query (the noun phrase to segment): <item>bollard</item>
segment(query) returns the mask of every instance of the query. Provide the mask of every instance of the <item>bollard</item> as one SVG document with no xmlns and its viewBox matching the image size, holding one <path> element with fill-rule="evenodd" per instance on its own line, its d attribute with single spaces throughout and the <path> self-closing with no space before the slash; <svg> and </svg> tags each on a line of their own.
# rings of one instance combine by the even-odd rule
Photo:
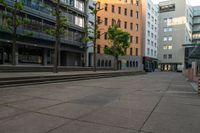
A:
<svg viewBox="0 0 200 133">
<path fill-rule="evenodd" d="M 198 94 L 200 94 L 200 78 L 199 76 L 198 83 Z"/>
</svg>

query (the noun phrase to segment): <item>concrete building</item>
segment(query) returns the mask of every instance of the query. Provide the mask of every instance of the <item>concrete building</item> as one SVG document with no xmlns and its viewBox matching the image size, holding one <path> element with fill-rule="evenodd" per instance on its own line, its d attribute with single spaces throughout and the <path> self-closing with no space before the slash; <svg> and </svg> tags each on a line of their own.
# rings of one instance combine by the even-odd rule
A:
<svg viewBox="0 0 200 133">
<path fill-rule="evenodd" d="M 99 8 L 104 10 L 102 10 L 98 12 L 97 19 L 101 21 L 99 25 L 99 32 L 101 36 L 97 39 L 97 67 L 104 67 L 109 66 L 109 67 L 113 65 L 114 60 L 113 56 L 107 55 L 104 54 L 104 48 L 110 46 L 107 35 L 107 31 L 110 25 L 111 27 L 115 23 L 123 30 L 130 33 L 130 48 L 127 49 L 127 55 L 119 57 L 119 62 L 118 62 L 120 70 L 121 69 L 141 69 L 142 67 L 142 36 L 141 38 L 142 32 L 142 19 L 141 15 L 142 15 L 141 1 L 139 0 L 108 0 L 110 1 L 104 0 L 99 0 L 100 4 L 99 3 Z"/>
<path fill-rule="evenodd" d="M 55 16 L 52 15 L 52 12 L 55 8 L 55 3 L 48 0 L 23 0 L 24 4 L 24 8 L 19 14 L 20 17 L 28 19 L 30 22 L 29 24 L 20 26 L 17 30 L 17 55 L 18 55 L 16 59 L 19 64 L 28 64 L 49 65 L 53 65 L 53 60 L 55 41 L 55 37 L 49 29 L 53 29 L 55 26 Z M 85 45 L 82 40 L 85 34 L 84 29 L 87 16 L 86 11 L 86 0 L 61 0 L 61 4 L 62 14 L 66 16 L 69 24 L 66 34 L 63 34 L 61 39 L 60 54 L 60 65 L 65 66 L 83 66 L 83 60 L 84 50 L 80 47 Z M 0 16 L 0 60 L 1 64 L 11 64 L 12 48 L 12 41 L 10 32 L 6 29 L 8 29 L 5 16 Z M 6 0 L 6 2 L 9 6 L 13 6 L 14 0 Z M 5 10 L 4 6 L 0 4 L 0 14 L 6 11 Z M 27 31 L 28 32 L 33 34 L 30 36 L 26 36 Z"/>
<path fill-rule="evenodd" d="M 158 5 L 151 0 L 142 0 L 142 16 L 143 30 L 142 34 L 143 54 L 143 58 L 144 70 L 147 71 L 152 71 L 156 68 L 157 68 L 158 61 L 157 57 L 158 49 L 158 22 Z"/>
<path fill-rule="evenodd" d="M 193 8 L 193 27 L 192 42 L 194 44 L 200 44 L 200 6 L 191 7 Z"/>
<path fill-rule="evenodd" d="M 93 9 L 94 11 L 96 0 L 88 0 L 87 9 L 87 17 L 88 15 L 87 23 L 88 29 L 87 27 L 88 33 L 89 38 L 94 38 L 94 31 L 93 27 L 94 29 L 95 18 L 94 14 L 92 14 Z M 90 66 L 89 67 L 93 66 L 92 62 L 93 58 L 92 56 L 93 54 L 93 47 L 94 45 L 92 40 L 91 39 L 88 43 L 87 41 L 86 52 L 86 66 Z"/>
<path fill-rule="evenodd" d="M 160 69 L 164 71 L 175 71 L 179 70 L 182 71 L 185 67 L 185 49 L 182 44 L 191 44 L 192 42 L 192 10 L 187 0 L 167 0 L 169 1 L 160 2 L 159 5 L 159 33 L 158 31 L 159 37 L 159 45 L 158 43 L 159 48 L 158 57 L 159 59 Z"/>
</svg>

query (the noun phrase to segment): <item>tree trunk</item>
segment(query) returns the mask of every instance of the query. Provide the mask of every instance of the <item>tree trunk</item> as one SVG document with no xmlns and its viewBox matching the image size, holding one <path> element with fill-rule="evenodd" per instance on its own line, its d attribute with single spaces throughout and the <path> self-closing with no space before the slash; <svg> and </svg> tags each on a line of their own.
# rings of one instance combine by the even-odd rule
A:
<svg viewBox="0 0 200 133">
<path fill-rule="evenodd" d="M 60 0 L 57 0 L 56 11 L 56 40 L 55 44 L 54 59 L 54 67 L 53 71 L 54 73 L 58 73 L 58 61 L 59 63 L 58 58 L 59 57 L 61 57 L 57 54 L 59 54 L 60 40 L 60 14 L 59 10 L 60 6 L 59 8 L 60 4 Z"/>
<path fill-rule="evenodd" d="M 16 9 L 14 9 L 13 14 L 13 33 L 12 37 L 13 41 L 12 48 L 12 65 L 16 65 L 16 33 L 17 31 L 16 18 L 17 17 L 16 14 L 17 16 Z"/>
</svg>

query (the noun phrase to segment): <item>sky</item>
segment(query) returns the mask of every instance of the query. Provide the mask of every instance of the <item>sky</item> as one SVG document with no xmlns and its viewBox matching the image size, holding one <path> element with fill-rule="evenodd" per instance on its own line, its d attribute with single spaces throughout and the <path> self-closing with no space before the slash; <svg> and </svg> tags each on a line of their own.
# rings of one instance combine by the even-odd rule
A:
<svg viewBox="0 0 200 133">
<path fill-rule="evenodd" d="M 189 0 L 190 4 L 193 6 L 200 6 L 200 0 Z M 153 0 L 158 2 L 163 1 L 167 1 L 165 0 Z"/>
</svg>

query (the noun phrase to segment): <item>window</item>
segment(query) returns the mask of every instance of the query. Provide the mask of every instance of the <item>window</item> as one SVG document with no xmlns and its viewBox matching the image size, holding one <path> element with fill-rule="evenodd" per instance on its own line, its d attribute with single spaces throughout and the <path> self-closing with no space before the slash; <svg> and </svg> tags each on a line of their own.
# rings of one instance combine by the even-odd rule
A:
<svg viewBox="0 0 200 133">
<path fill-rule="evenodd" d="M 139 29 L 139 24 L 136 24 L 136 31 L 140 30 Z"/>
<path fill-rule="evenodd" d="M 138 56 L 138 48 L 136 48 L 136 56 Z"/>
<path fill-rule="evenodd" d="M 150 19 L 150 13 L 148 13 L 148 19 Z"/>
<path fill-rule="evenodd" d="M 148 45 L 150 45 L 150 40 L 148 38 L 147 43 L 148 41 Z"/>
<path fill-rule="evenodd" d="M 100 45 L 97 45 L 97 53 L 100 53 Z"/>
<path fill-rule="evenodd" d="M 127 15 L 127 9 L 125 7 L 124 11 L 124 15 Z"/>
<path fill-rule="evenodd" d="M 155 50 L 154 52 L 154 56 L 156 56 L 157 52 Z"/>
<path fill-rule="evenodd" d="M 130 23 L 130 30 L 134 29 L 133 28 L 133 23 Z"/>
<path fill-rule="evenodd" d="M 172 49 L 172 45 L 169 45 L 168 48 L 169 50 Z"/>
<path fill-rule="evenodd" d="M 150 38 L 150 31 L 148 31 L 148 35 Z"/>
<path fill-rule="evenodd" d="M 164 12 L 175 11 L 175 4 L 172 4 L 168 5 L 164 5 L 159 7 L 159 9 L 160 13 Z"/>
<path fill-rule="evenodd" d="M 154 41 L 151 41 L 151 45 L 152 47 L 154 43 L 152 42 Z"/>
<path fill-rule="evenodd" d="M 112 5 L 112 11 L 114 14 L 114 5 Z"/>
<path fill-rule="evenodd" d="M 164 32 L 171 32 L 172 30 L 172 28 L 170 27 L 164 27 Z"/>
<path fill-rule="evenodd" d="M 134 16 L 133 15 L 133 10 L 130 10 L 130 17 Z"/>
<path fill-rule="evenodd" d="M 100 39 L 100 31 L 98 31 L 97 34 L 97 38 Z"/>
<path fill-rule="evenodd" d="M 150 55 L 150 50 L 151 49 L 147 48 L 147 55 Z"/>
<path fill-rule="evenodd" d="M 136 0 L 136 6 L 139 6 L 139 0 Z"/>
<path fill-rule="evenodd" d="M 149 3 L 148 4 L 148 9 L 150 10 L 151 7 Z"/>
<path fill-rule="evenodd" d="M 133 36 L 130 36 L 130 43 L 134 42 L 133 41 Z"/>
<path fill-rule="evenodd" d="M 154 29 L 154 25 L 152 23 L 151 29 L 152 27 L 152 31 Z"/>
<path fill-rule="evenodd" d="M 75 0 L 75 8 L 76 8 L 81 11 L 84 12 L 84 2 L 83 1 Z"/>
<path fill-rule="evenodd" d="M 75 17 L 75 25 L 77 25 L 81 27 L 84 27 L 84 18 L 76 16 Z"/>
<path fill-rule="evenodd" d="M 105 32 L 104 35 L 104 39 L 107 40 L 107 32 Z"/>
<path fill-rule="evenodd" d="M 165 44 L 163 47 L 164 51 L 165 50 L 168 48 Z"/>
<path fill-rule="evenodd" d="M 166 36 L 165 38 L 164 36 L 163 41 L 167 41 L 168 40 Z"/>
<path fill-rule="evenodd" d="M 168 39 L 168 41 L 172 41 L 172 36 L 169 36 Z"/>
<path fill-rule="evenodd" d="M 168 59 L 172 59 L 172 54 L 169 54 L 168 57 Z"/>
<path fill-rule="evenodd" d="M 117 25 L 119 27 L 121 27 L 121 22 L 122 21 L 118 20 Z"/>
<path fill-rule="evenodd" d="M 114 26 L 115 22 L 114 18 L 113 20 L 112 18 L 112 26 Z"/>
<path fill-rule="evenodd" d="M 121 7 L 118 7 L 118 14 L 121 14 Z"/>
<path fill-rule="evenodd" d="M 152 34 L 151 32 L 151 38 L 155 37 L 154 36 L 153 32 Z"/>
<path fill-rule="evenodd" d="M 133 52 L 131 47 L 130 50 L 130 55 L 133 55 Z"/>
<path fill-rule="evenodd" d="M 153 56 L 153 49 L 151 49 L 151 56 Z"/>
<path fill-rule="evenodd" d="M 125 20 L 124 25 L 124 29 L 127 29 L 127 22 Z"/>
<path fill-rule="evenodd" d="M 167 23 L 167 18 L 164 18 L 164 22 Z"/>
<path fill-rule="evenodd" d="M 108 5 L 106 2 L 104 5 L 104 10 L 107 11 Z"/>
<path fill-rule="evenodd" d="M 100 24 L 101 23 L 100 16 L 98 16 L 97 19 L 97 23 Z"/>
<path fill-rule="evenodd" d="M 133 0 L 130 0 L 130 2 L 133 6 Z"/>
<path fill-rule="evenodd" d="M 104 25 L 107 26 L 108 24 L 108 18 L 104 18 Z"/>
<path fill-rule="evenodd" d="M 137 20 L 139 17 L 139 13 L 140 12 L 136 11 L 136 16 Z"/>
<path fill-rule="evenodd" d="M 139 41 L 139 37 L 137 35 L 136 37 L 136 43 L 137 45 Z"/>
<path fill-rule="evenodd" d="M 148 20 L 148 27 L 150 27 L 150 22 Z"/>
<path fill-rule="evenodd" d="M 167 55 L 165 53 L 163 56 L 163 59 L 167 59 Z"/>
<path fill-rule="evenodd" d="M 97 5 L 97 9 L 100 9 L 100 2 L 98 2 Z"/>
</svg>

